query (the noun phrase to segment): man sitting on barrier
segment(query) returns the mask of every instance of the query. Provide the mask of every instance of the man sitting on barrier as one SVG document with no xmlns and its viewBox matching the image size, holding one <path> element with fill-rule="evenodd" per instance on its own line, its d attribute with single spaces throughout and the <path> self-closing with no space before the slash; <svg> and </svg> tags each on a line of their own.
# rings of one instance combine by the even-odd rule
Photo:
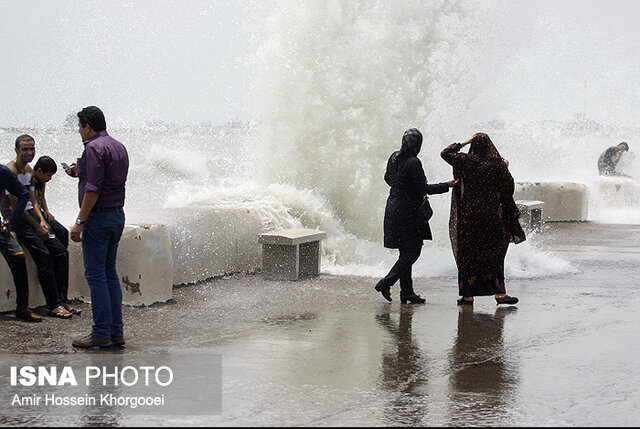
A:
<svg viewBox="0 0 640 429">
<path fill-rule="evenodd" d="M 598 169 L 600 175 L 613 176 L 627 176 L 616 169 L 623 153 L 624 152 L 629 150 L 629 146 L 626 142 L 622 142 L 617 145 L 610 147 L 601 154 L 598 160 Z"/>
<path fill-rule="evenodd" d="M 63 278 L 66 272 L 68 278 L 69 255 L 67 249 L 50 233 L 49 228 L 41 212 L 35 197 L 33 182 L 33 169 L 28 165 L 33 159 L 35 155 L 35 139 L 29 135 L 23 134 L 16 139 L 15 147 L 16 159 L 8 163 L 7 167 L 16 175 L 18 179 L 29 190 L 29 199 L 25 210 L 20 218 L 12 225 L 19 243 L 28 250 L 37 268 L 38 278 L 43 291 L 50 317 L 69 318 L 73 315 L 61 304 L 62 300 L 58 289 L 57 278 Z M 5 211 L 7 206 L 16 207 L 17 202 L 15 197 L 7 194 L 2 206 Z M 9 198 L 9 204 L 5 201 Z"/>
<path fill-rule="evenodd" d="M 24 252 L 10 233 L 10 226 L 16 222 L 23 212 L 29 198 L 29 194 L 24 185 L 20 183 L 15 175 L 10 169 L 5 166 L 0 164 L 0 195 L 3 195 L 5 190 L 16 197 L 17 201 L 13 209 L 6 218 L 3 212 L 3 221 L 0 225 L 0 250 L 7 263 L 12 274 L 16 292 L 16 317 L 27 321 L 36 322 L 42 322 L 41 318 L 33 313 L 28 305 L 29 295 L 29 290 L 26 266 Z"/>
<path fill-rule="evenodd" d="M 57 166 L 54 160 L 48 156 L 41 156 L 35 164 L 33 170 L 34 193 L 42 214 L 49 227 L 50 235 L 49 240 L 58 240 L 65 249 L 68 249 L 69 240 L 69 233 L 67 229 L 55 219 L 54 215 L 49 210 L 45 194 L 46 190 L 46 185 L 57 171 Z M 73 314 L 80 314 L 81 310 L 70 305 L 68 297 L 69 281 L 69 265 L 68 250 L 67 251 L 66 265 L 62 260 L 60 265 L 56 267 L 56 282 L 61 304 L 65 309 Z"/>
</svg>

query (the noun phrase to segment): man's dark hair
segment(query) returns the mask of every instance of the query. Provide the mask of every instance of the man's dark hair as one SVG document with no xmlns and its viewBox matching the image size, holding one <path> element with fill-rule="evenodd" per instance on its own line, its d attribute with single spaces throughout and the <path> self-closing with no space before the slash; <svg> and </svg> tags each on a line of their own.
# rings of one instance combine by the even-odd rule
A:
<svg viewBox="0 0 640 429">
<path fill-rule="evenodd" d="M 626 142 L 622 142 L 618 144 L 621 145 L 625 146 L 627 152 L 629 150 L 629 146 Z"/>
<path fill-rule="evenodd" d="M 23 135 L 18 136 L 15 141 L 15 148 L 19 150 L 19 146 L 20 142 L 29 142 L 34 141 L 35 143 L 35 139 L 31 136 L 27 134 L 23 134 Z"/>
<path fill-rule="evenodd" d="M 99 132 L 106 129 L 106 121 L 103 113 L 98 107 L 94 106 L 89 106 L 84 108 L 79 112 L 77 114 L 82 128 L 88 124 L 94 131 Z"/>
<path fill-rule="evenodd" d="M 47 156 L 41 156 L 37 161 L 33 167 L 34 171 L 41 167 L 43 173 L 57 173 L 57 166 L 55 161 L 51 157 Z"/>
</svg>

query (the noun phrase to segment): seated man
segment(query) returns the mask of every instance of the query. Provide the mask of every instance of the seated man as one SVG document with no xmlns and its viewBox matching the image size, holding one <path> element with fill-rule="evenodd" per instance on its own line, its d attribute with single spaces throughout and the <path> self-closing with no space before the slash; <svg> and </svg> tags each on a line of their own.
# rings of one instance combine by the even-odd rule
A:
<svg viewBox="0 0 640 429">
<path fill-rule="evenodd" d="M 18 180 L 26 187 L 29 193 L 29 199 L 25 210 L 12 226 L 15 232 L 19 243 L 28 250 L 36 266 L 38 273 L 38 279 L 45 297 L 50 317 L 69 318 L 73 315 L 61 303 L 56 277 L 61 276 L 64 269 L 68 271 L 69 257 L 67 249 L 54 237 L 50 239 L 49 227 L 42 214 L 35 198 L 32 176 L 34 171 L 28 164 L 33 160 L 35 153 L 35 140 L 30 136 L 25 134 L 18 137 L 15 144 L 16 159 L 8 163 L 7 167 L 16 175 Z M 8 207 L 16 207 L 16 198 L 10 195 L 3 195 L 2 209 L 6 211 Z"/>
<path fill-rule="evenodd" d="M 16 222 L 23 212 L 28 200 L 29 193 L 26 189 L 17 179 L 13 172 L 5 166 L 0 164 L 0 196 L 5 190 L 17 198 L 17 202 L 14 209 L 4 221 L 0 225 L 0 251 L 5 259 L 11 271 L 16 291 L 16 317 L 27 321 L 36 322 L 42 322 L 41 318 L 33 313 L 28 305 L 29 291 L 27 272 L 24 253 L 22 249 L 17 243 L 10 233 L 10 226 Z"/>
<path fill-rule="evenodd" d="M 45 194 L 46 190 L 46 185 L 57 171 L 57 166 L 54 160 L 48 156 L 41 156 L 33 167 L 33 173 L 34 193 L 42 214 L 49 227 L 49 231 L 53 234 L 53 238 L 50 234 L 49 240 L 57 240 L 68 250 L 69 236 L 68 230 L 63 225 L 58 222 L 49 210 Z M 68 257 L 67 264 L 62 263 L 55 267 L 57 287 L 62 306 L 67 310 L 73 314 L 80 314 L 81 310 L 71 306 L 68 299 L 69 275 Z"/>
<path fill-rule="evenodd" d="M 617 145 L 610 147 L 601 154 L 598 160 L 598 169 L 600 175 L 615 176 L 625 176 L 624 174 L 617 171 L 616 168 L 624 151 L 629 151 L 629 147 L 626 142 L 622 142 Z"/>
</svg>

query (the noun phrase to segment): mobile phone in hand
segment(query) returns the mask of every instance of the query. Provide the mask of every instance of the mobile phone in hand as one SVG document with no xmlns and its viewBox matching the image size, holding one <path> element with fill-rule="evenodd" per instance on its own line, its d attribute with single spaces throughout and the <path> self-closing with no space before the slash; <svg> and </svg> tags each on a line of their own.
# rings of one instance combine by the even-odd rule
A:
<svg viewBox="0 0 640 429">
<path fill-rule="evenodd" d="M 71 176 L 75 176 L 75 174 L 69 165 L 63 162 L 61 162 L 61 165 L 65 171 L 66 172 Z"/>
</svg>

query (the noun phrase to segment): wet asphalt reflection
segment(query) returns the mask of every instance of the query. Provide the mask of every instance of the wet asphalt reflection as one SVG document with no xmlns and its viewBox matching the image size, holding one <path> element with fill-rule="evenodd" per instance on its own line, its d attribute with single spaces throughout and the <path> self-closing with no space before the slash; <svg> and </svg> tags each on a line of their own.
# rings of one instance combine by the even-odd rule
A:
<svg viewBox="0 0 640 429">
<path fill-rule="evenodd" d="M 640 226 L 573 223 L 546 225 L 546 231 L 531 239 L 575 265 L 577 273 L 540 278 L 507 280 L 507 291 L 521 299 L 517 306 L 497 306 L 492 297 L 479 297 L 473 307 L 456 307 L 457 292 L 454 278 L 416 279 L 414 288 L 427 299 L 427 305 L 400 305 L 397 287 L 392 290 L 394 301 L 388 304 L 373 288 L 376 279 L 326 275 L 299 282 L 269 282 L 256 275 L 239 275 L 174 290 L 174 304 L 140 308 L 124 308 L 127 347 L 107 352 L 120 354 L 125 359 L 140 359 L 161 353 L 172 355 L 216 354 L 222 357 L 222 412 L 185 415 L 178 409 L 162 414 L 114 413 L 103 416 L 23 414 L 13 415 L 0 410 L 0 425 L 206 425 L 417 426 L 636 426 L 640 420 L 640 369 L 635 360 L 640 351 L 637 286 L 640 282 Z M 37 326 L 16 321 L 11 315 L 0 315 L 2 353 L 40 353 L 83 357 L 95 352 L 75 351 L 70 345 L 71 338 L 90 329 L 90 306 L 82 303 L 83 315 L 67 321 L 48 319 Z"/>
</svg>

